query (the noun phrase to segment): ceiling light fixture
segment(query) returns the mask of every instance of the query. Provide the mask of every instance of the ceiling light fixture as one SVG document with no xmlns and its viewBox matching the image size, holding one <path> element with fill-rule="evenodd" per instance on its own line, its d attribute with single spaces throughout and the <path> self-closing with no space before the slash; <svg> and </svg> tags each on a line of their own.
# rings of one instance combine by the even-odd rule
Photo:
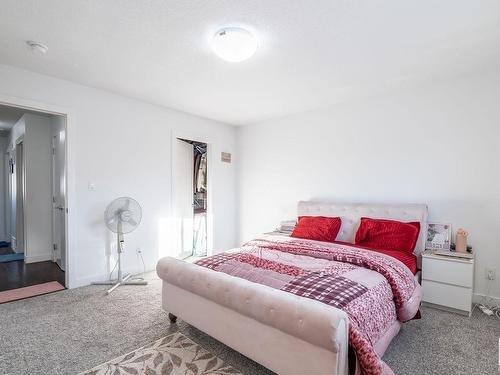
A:
<svg viewBox="0 0 500 375">
<path fill-rule="evenodd" d="M 231 62 L 239 62 L 248 59 L 256 52 L 258 45 L 256 38 L 251 32 L 242 28 L 232 27 L 220 29 L 214 36 L 211 45 L 215 54 L 224 60 Z"/>
<path fill-rule="evenodd" d="M 37 52 L 43 54 L 44 54 L 48 51 L 48 47 L 44 44 L 39 42 L 29 40 L 25 42 L 32 50 L 33 52 Z"/>
</svg>

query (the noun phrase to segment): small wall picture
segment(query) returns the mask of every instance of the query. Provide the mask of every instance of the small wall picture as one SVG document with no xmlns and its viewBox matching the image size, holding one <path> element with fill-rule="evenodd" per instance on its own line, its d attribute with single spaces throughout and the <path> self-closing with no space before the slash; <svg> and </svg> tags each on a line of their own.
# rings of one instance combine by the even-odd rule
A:
<svg viewBox="0 0 500 375">
<path fill-rule="evenodd" d="M 231 153 L 223 152 L 221 152 L 221 161 L 227 163 L 231 163 Z"/>
<path fill-rule="evenodd" d="M 426 249 L 435 250 L 450 250 L 451 238 L 451 224 L 441 223 L 428 223 L 427 230 Z"/>
</svg>

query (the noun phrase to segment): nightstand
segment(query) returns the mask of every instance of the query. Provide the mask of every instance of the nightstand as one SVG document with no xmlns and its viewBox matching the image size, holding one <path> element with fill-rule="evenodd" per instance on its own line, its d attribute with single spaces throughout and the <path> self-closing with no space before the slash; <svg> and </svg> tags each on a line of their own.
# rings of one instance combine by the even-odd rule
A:
<svg viewBox="0 0 500 375">
<path fill-rule="evenodd" d="M 427 249 L 422 255 L 422 276 L 423 298 L 424 304 L 450 311 L 456 312 L 470 316 L 472 308 L 472 297 L 474 274 L 474 259 L 465 259 L 448 256 L 437 255 Z"/>
</svg>

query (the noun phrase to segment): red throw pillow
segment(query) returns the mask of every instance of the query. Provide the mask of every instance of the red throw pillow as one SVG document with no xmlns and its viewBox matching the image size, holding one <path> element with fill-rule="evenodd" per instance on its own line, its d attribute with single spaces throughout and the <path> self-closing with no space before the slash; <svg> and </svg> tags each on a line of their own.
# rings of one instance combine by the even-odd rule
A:
<svg viewBox="0 0 500 375">
<path fill-rule="evenodd" d="M 360 219 L 360 225 L 357 231 L 355 239 L 355 243 L 361 245 L 378 249 L 396 250 L 409 253 L 411 254 L 415 248 L 418 238 L 420 230 L 420 222 L 404 222 L 381 219 L 373 219 L 364 217 Z"/>
<path fill-rule="evenodd" d="M 313 240 L 328 242 L 334 242 L 341 226 L 341 221 L 340 217 L 305 216 L 298 217 L 298 222 L 293 231 L 291 237 Z"/>
</svg>

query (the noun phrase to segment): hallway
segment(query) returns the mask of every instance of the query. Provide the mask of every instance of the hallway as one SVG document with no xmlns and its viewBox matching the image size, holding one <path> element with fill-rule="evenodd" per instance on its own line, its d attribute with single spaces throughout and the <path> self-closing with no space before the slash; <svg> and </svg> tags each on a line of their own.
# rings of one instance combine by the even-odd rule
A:
<svg viewBox="0 0 500 375">
<path fill-rule="evenodd" d="M 58 281 L 61 285 L 65 286 L 65 273 L 60 269 L 56 263 L 49 261 L 39 262 L 26 264 L 24 261 L 14 261 L 8 262 L 0 263 L 0 292 L 13 289 L 40 284 L 52 281 Z M 5 249 L 0 249 L 0 250 L 5 251 Z"/>
</svg>

